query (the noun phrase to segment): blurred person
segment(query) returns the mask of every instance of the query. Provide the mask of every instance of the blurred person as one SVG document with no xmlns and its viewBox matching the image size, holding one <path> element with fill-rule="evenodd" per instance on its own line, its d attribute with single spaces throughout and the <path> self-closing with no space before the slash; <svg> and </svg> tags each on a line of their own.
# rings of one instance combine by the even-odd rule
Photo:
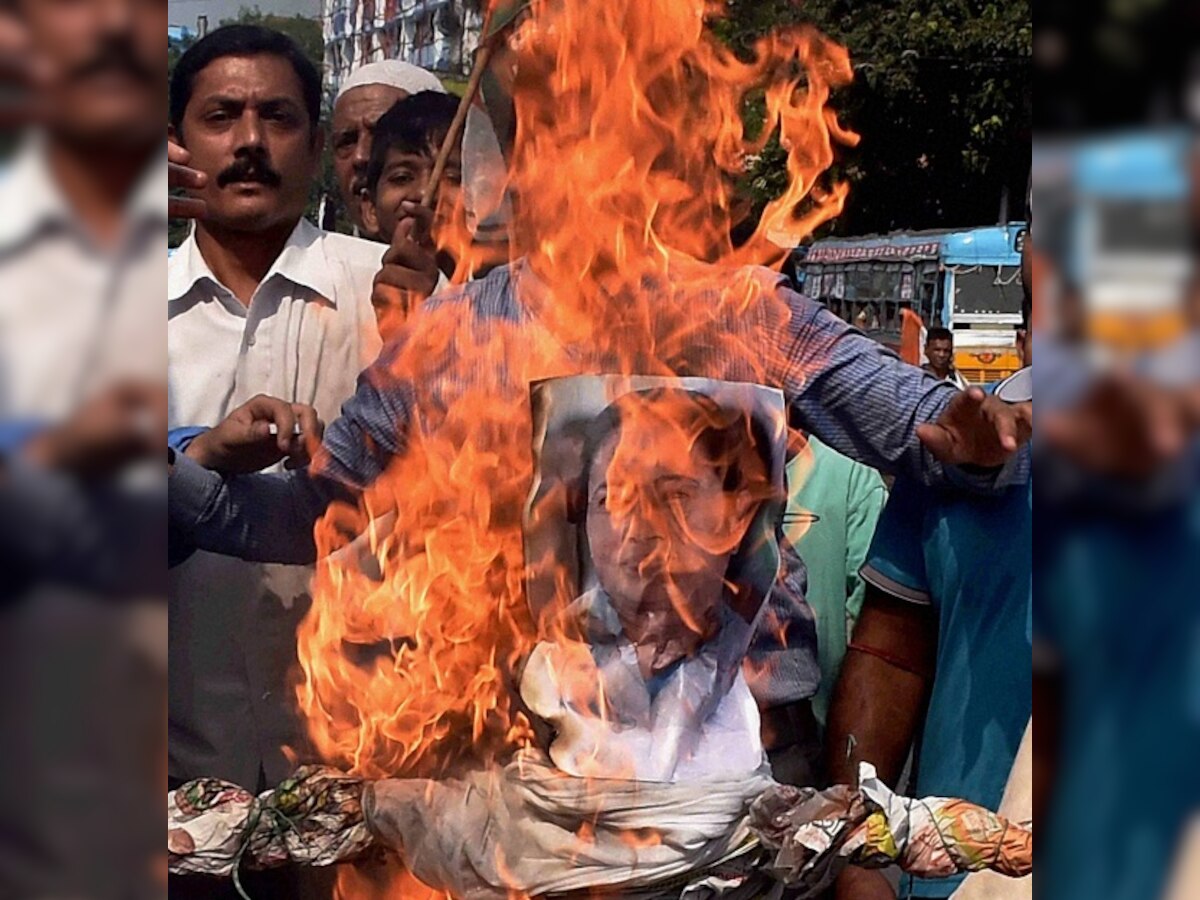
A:
<svg viewBox="0 0 1200 900">
<path fill-rule="evenodd" d="M 0 11 L 0 52 L 4 56 L 4 125 L 17 130 L 14 155 L 0 178 L 0 462 L 0 564 L 5 574 L 0 636 L 0 718 L 6 738 L 0 789 L 0 895 L 123 898 L 160 895 L 159 819 L 165 626 L 160 600 L 164 589 L 161 485 L 144 467 L 160 457 L 166 405 L 161 299 L 168 211 L 167 186 L 203 182 L 183 166 L 164 169 L 160 95 L 168 64 L 161 50 L 168 9 L 162 0 L 15 0 Z M 196 205 L 172 207 L 173 211 L 196 213 Z"/>
<path fill-rule="evenodd" d="M 1200 671 L 1197 666 L 1200 608 L 1195 587 L 1200 574 L 1200 500 L 1195 491 L 1108 491 L 1105 476 L 1069 496 L 1039 494 L 1039 538 L 1035 553 L 1036 583 L 1035 699 L 1040 735 L 1035 748 L 1035 814 L 1039 819 L 1038 889 L 1063 900 L 1130 900 L 1163 896 L 1171 867 L 1184 865 L 1185 828 L 1200 806 Z M 1085 466 L 1121 459 L 1122 430 L 1095 434 L 1095 439 L 1118 446 L 1104 455 L 1083 459 Z M 1130 425 L 1129 417 L 1107 419 L 1113 429 Z M 1191 453 L 1193 475 L 1197 456 L 1194 443 Z"/>
<path fill-rule="evenodd" d="M 385 60 L 367 64 L 355 70 L 341 85 L 333 108 L 332 125 L 332 147 L 334 171 L 343 205 L 358 235 L 380 240 L 379 228 L 365 223 L 363 212 L 363 195 L 367 187 L 367 172 L 370 161 L 373 136 L 377 121 L 399 101 L 422 92 L 445 93 L 445 89 L 436 75 L 413 64 L 399 60 Z"/>
<path fill-rule="evenodd" d="M 461 146 L 453 150 L 437 187 L 434 209 L 422 205 L 422 195 L 432 175 L 438 153 L 451 126 L 459 102 L 444 93 L 422 92 L 397 102 L 376 124 L 363 202 L 364 219 L 370 229 L 391 245 L 373 285 L 372 302 L 384 341 L 390 339 L 413 307 L 449 284 L 457 263 L 449 251 L 439 248 L 450 225 L 457 225 L 460 233 L 465 233 L 465 222 L 461 222 L 460 191 L 462 176 Z"/>
<path fill-rule="evenodd" d="M 922 368 L 939 379 L 947 381 L 964 390 L 969 385 L 957 370 L 954 364 L 954 336 L 950 329 L 940 326 L 928 328 L 925 336 L 924 353 L 927 362 Z"/>
<path fill-rule="evenodd" d="M 1053 377 L 1038 382 L 1045 399 L 1045 435 L 1037 449 L 1039 466 L 1056 474 L 1053 482 L 1039 487 L 1039 539 L 1034 558 L 1036 575 L 1034 696 L 1040 735 L 1035 747 L 1034 815 L 1039 819 L 1039 888 L 1054 898 L 1112 900 L 1189 896 L 1188 871 L 1196 842 L 1188 830 L 1200 805 L 1200 672 L 1200 606 L 1194 586 L 1200 576 L 1200 494 L 1196 491 L 1200 405 L 1193 332 L 1169 350 L 1149 355 L 1138 369 L 1101 370 L 1087 364 L 1090 347 L 1077 329 L 1058 328 L 1038 349 L 1053 365 Z"/>
<path fill-rule="evenodd" d="M 190 153 L 191 165 L 207 176 L 206 187 L 193 193 L 206 204 L 205 214 L 168 264 L 168 369 L 174 446 L 204 462 L 209 427 L 251 398 L 266 392 L 286 400 L 295 414 L 278 435 L 262 435 L 254 469 L 288 456 L 290 465 L 304 463 L 304 445 L 320 437 L 319 416 L 331 417 L 354 390 L 355 377 L 377 354 L 380 344 L 370 304 L 371 283 L 381 263 L 379 244 L 321 231 L 303 217 L 321 154 L 320 75 L 288 36 L 258 26 L 236 25 L 217 29 L 192 46 L 177 64 L 171 84 L 171 138 Z M 295 629 L 308 607 L 309 568 L 257 566 L 209 554 L 197 554 L 172 571 L 170 580 L 169 775 L 174 783 L 211 775 L 258 790 L 275 785 L 294 768 L 284 748 L 303 750 L 302 730 L 294 709 Z M 255 896 L 296 897 L 300 873 L 286 871 L 261 879 Z M 172 878 L 172 894 L 217 897 L 232 885 Z"/>
<path fill-rule="evenodd" d="M 826 739 L 831 782 L 854 783 L 859 761 L 872 762 L 885 782 L 897 784 L 915 737 L 920 736 L 915 756 L 915 796 L 955 796 L 997 810 L 1031 713 L 1032 597 L 1032 483 L 1014 485 L 993 496 L 951 496 L 902 478 L 895 482 L 861 573 L 867 584 L 866 598 L 835 691 Z M 836 896 L 858 900 L 895 899 L 895 891 L 882 872 L 854 869 L 840 876 Z M 912 880 L 903 896 L 949 898 L 963 879 Z M 1027 368 L 1033 363 L 1029 331 L 1033 302 L 1027 293 L 1017 347 Z M 1032 396 L 1013 397 L 1013 392 L 1033 389 L 1028 375 L 997 385 L 995 393 L 1024 401 Z"/>
</svg>

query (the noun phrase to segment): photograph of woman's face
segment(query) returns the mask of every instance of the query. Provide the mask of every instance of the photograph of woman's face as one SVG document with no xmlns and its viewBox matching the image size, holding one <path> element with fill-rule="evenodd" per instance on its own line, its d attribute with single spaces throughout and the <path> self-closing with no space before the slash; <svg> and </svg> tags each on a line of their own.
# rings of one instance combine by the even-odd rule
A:
<svg viewBox="0 0 1200 900">
<path fill-rule="evenodd" d="M 683 391 L 658 395 L 628 395 L 617 403 L 619 415 L 610 430 L 594 443 L 586 472 L 586 533 L 594 568 L 601 587 L 612 601 L 627 635 L 633 642 L 672 643 L 685 653 L 715 634 L 728 564 L 745 534 L 756 507 L 753 482 L 764 478 L 764 468 L 754 452 L 748 428 L 728 427 L 718 434 L 704 418 L 710 413 Z"/>
</svg>

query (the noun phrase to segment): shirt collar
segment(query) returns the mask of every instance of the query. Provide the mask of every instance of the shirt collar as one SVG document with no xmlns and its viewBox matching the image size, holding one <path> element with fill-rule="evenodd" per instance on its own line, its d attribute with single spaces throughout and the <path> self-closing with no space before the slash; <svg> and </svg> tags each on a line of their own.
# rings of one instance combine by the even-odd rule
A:
<svg viewBox="0 0 1200 900">
<path fill-rule="evenodd" d="M 168 169 L 165 148 L 162 155 L 156 158 L 154 163 L 138 183 L 130 202 L 130 212 L 134 222 L 148 222 L 166 224 L 169 219 L 167 212 L 167 205 L 169 189 Z"/>
<path fill-rule="evenodd" d="M 263 285 L 275 278 L 282 278 L 296 285 L 307 288 L 335 306 L 337 301 L 332 261 L 326 258 L 323 240 L 324 232 L 302 217 L 291 234 L 283 249 L 262 281 Z M 195 285 L 206 279 L 214 284 L 220 284 L 203 258 L 198 246 L 193 228 L 187 239 L 175 252 L 168 267 L 167 294 L 169 301 L 179 300 L 188 294 Z"/>
<path fill-rule="evenodd" d="M 0 247 L 10 246 L 26 241 L 46 227 L 71 226 L 74 212 L 54 179 L 46 163 L 44 139 L 35 135 L 27 139 L 12 163 L 0 177 L 0 208 L 5 209 L 5 216 L 0 219 Z M 139 182 L 130 199 L 128 209 L 131 225 L 147 222 L 166 224 L 167 220 L 167 171 L 165 148 L 163 155 L 154 162 Z"/>
<path fill-rule="evenodd" d="M 0 207 L 6 211 L 0 219 L 0 246 L 10 246 L 28 240 L 44 227 L 67 223 L 71 217 L 68 204 L 53 180 L 46 164 L 41 141 L 30 138 L 0 179 Z"/>
</svg>

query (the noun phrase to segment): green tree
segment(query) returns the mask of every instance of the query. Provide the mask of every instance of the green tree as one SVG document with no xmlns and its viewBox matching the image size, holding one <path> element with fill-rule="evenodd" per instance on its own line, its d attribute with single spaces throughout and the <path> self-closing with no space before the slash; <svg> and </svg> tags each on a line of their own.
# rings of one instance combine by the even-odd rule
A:
<svg viewBox="0 0 1200 900">
<path fill-rule="evenodd" d="M 324 63 L 324 43 L 321 25 L 318 20 L 298 14 L 287 16 L 271 13 L 263 13 L 257 6 L 251 7 L 243 6 L 235 18 L 222 20 L 220 25 L 237 24 L 253 24 L 272 29 L 286 34 L 294 40 L 318 69 L 323 71 Z"/>
<path fill-rule="evenodd" d="M 1027 0 L 1005 4 L 980 0 L 804 0 L 803 5 L 785 0 L 730 0 L 726 17 L 713 23 L 715 31 L 739 53 L 750 53 L 757 38 L 777 27 L 808 22 L 848 47 L 856 75 L 854 84 L 833 97 L 844 122 L 862 135 L 860 146 L 841 155 L 834 175 L 851 181 L 851 194 L 847 210 L 832 226 L 837 233 L 853 234 L 904 228 L 925 228 L 981 224 L 997 221 L 1006 196 L 1010 218 L 1020 216 L 1029 166 L 1032 108 L 1032 14 Z M 783 151 L 773 142 L 748 172 L 747 189 L 756 209 L 781 190 L 786 179 Z"/>
</svg>

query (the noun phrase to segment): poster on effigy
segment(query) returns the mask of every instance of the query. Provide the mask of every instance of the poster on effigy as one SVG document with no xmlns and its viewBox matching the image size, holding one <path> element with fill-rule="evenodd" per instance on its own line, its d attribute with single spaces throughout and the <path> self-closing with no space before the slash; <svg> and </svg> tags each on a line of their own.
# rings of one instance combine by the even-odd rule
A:
<svg viewBox="0 0 1200 900">
<path fill-rule="evenodd" d="M 579 376 L 538 382 L 532 388 L 535 477 L 525 518 L 528 595 L 543 639 L 524 670 L 522 692 L 532 710 L 555 727 L 558 736 L 549 753 L 562 770 L 580 775 L 619 775 L 649 781 L 672 781 L 741 763 L 748 772 L 761 765 L 757 712 L 740 668 L 780 566 L 776 532 L 784 496 L 785 415 L 781 392 L 755 385 L 690 378 Z"/>
</svg>

